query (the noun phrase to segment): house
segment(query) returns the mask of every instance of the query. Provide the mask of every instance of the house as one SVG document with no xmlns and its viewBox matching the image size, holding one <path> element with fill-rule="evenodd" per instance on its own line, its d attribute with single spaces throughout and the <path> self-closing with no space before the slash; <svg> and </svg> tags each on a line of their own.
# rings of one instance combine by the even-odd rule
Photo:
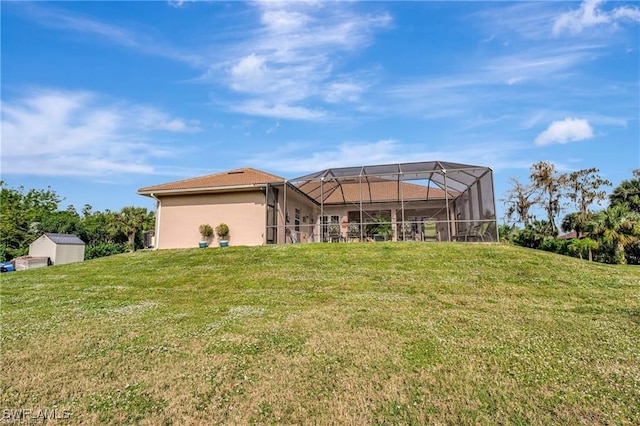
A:
<svg viewBox="0 0 640 426">
<path fill-rule="evenodd" d="M 29 245 L 29 257 L 34 258 L 48 258 L 51 265 L 58 265 L 84 261 L 85 244 L 81 239 L 74 235 L 70 234 L 45 233 Z"/>
<path fill-rule="evenodd" d="M 436 240 L 451 241 L 471 227 L 487 222 L 487 232 L 482 241 L 497 241 L 492 170 L 488 167 L 436 161 L 327 169 L 293 179 L 287 179 L 249 167 L 142 188 L 137 193 L 156 199 L 157 203 L 155 241 L 155 248 L 177 248 L 196 247 L 200 238 L 198 227 L 206 223 L 214 227 L 221 223 L 229 224 L 231 245 L 252 245 L 330 241 L 361 241 L 379 239 L 422 241 L 434 231 Z"/>
</svg>

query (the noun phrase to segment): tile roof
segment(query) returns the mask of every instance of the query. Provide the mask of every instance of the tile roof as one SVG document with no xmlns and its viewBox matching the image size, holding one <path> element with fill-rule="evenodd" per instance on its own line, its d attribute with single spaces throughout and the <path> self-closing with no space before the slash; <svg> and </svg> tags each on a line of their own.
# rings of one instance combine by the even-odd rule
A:
<svg viewBox="0 0 640 426">
<path fill-rule="evenodd" d="M 156 192 L 185 191 L 203 189 L 221 189 L 226 187 L 230 187 L 248 185 L 257 185 L 278 182 L 284 182 L 284 178 L 251 168 L 241 168 L 234 170 L 203 176 L 152 186 L 142 188 L 137 191 L 141 194 L 150 194 Z"/>
<path fill-rule="evenodd" d="M 406 201 L 433 199 L 445 199 L 445 191 L 439 188 L 430 187 L 403 182 L 399 185 L 398 181 L 379 178 L 370 178 L 362 181 L 362 186 L 358 180 L 343 181 L 338 184 L 335 180 L 323 184 L 322 195 L 325 204 L 359 203 L 361 194 L 364 203 L 376 202 L 396 202 L 402 199 Z M 320 181 L 308 181 L 298 185 L 299 189 L 307 194 L 320 203 L 321 196 Z M 458 195 L 457 192 L 449 191 L 449 197 L 453 198 Z"/>
<path fill-rule="evenodd" d="M 362 181 L 362 188 L 359 180 L 352 178 L 346 178 L 324 182 L 322 190 L 325 204 L 359 203 L 362 192 L 362 202 L 396 202 L 402 199 L 409 200 L 445 199 L 445 191 L 439 188 L 403 182 L 399 185 L 398 180 L 370 177 Z M 207 191 L 242 186 L 260 185 L 268 183 L 280 183 L 285 182 L 284 178 L 251 168 L 243 168 L 234 170 L 193 178 L 138 189 L 139 194 L 146 195 L 154 193 L 190 192 Z M 315 180 L 297 183 L 296 187 L 320 204 L 320 182 Z M 455 191 L 449 189 L 449 196 L 453 198 L 460 194 Z"/>
<path fill-rule="evenodd" d="M 85 242 L 75 235 L 71 234 L 47 233 L 44 234 L 56 244 L 65 245 L 85 245 Z"/>
</svg>

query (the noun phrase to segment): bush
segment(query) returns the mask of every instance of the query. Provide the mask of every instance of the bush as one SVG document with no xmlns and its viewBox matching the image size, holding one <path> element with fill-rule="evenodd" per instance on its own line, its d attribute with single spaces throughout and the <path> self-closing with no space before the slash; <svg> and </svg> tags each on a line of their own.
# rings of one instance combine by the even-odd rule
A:
<svg viewBox="0 0 640 426">
<path fill-rule="evenodd" d="M 640 264 L 640 242 L 636 242 L 626 246 L 625 249 L 627 264 L 631 264 L 638 265 Z"/>
<path fill-rule="evenodd" d="M 211 237 L 213 236 L 214 231 L 210 224 L 201 224 L 199 227 L 199 231 L 201 235 L 203 240 L 207 240 Z"/>
<path fill-rule="evenodd" d="M 216 234 L 221 238 L 226 238 L 229 234 L 229 228 L 227 224 L 223 223 L 220 223 L 215 229 Z"/>
<path fill-rule="evenodd" d="M 557 239 L 547 239 L 542 242 L 540 249 L 551 252 L 564 255 L 573 256 L 575 257 L 575 255 L 569 247 L 571 243 L 571 240 L 561 239 Z"/>
<path fill-rule="evenodd" d="M 502 224 L 498 226 L 498 231 L 500 239 L 500 242 L 505 243 L 513 243 L 514 239 L 520 230 L 518 229 L 516 225 Z"/>
<path fill-rule="evenodd" d="M 119 244 L 110 242 L 106 243 L 102 243 L 94 245 L 87 245 L 85 248 L 85 260 L 114 255 L 127 252 L 128 248 L 126 243 Z"/>
</svg>

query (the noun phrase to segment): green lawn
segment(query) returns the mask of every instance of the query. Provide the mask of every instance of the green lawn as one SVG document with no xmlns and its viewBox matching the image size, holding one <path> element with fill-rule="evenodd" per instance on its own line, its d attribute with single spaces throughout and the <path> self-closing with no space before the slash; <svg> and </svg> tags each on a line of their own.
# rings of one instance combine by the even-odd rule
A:
<svg viewBox="0 0 640 426">
<path fill-rule="evenodd" d="M 497 244 L 398 243 L 350 244 L 343 243 L 134 253 L 50 268 L 1 275 L 0 407 L 5 421 L 18 410 L 31 410 L 31 415 L 54 409 L 69 416 L 63 424 L 301 424 L 640 424 L 640 267 L 602 265 L 558 255 Z"/>
</svg>

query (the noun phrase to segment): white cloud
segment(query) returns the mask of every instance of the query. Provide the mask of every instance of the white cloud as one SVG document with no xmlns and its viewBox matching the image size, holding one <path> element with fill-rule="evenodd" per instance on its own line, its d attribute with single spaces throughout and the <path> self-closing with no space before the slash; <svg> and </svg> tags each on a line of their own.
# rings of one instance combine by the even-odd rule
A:
<svg viewBox="0 0 640 426">
<path fill-rule="evenodd" d="M 513 40 L 514 35 L 533 40 L 546 40 L 551 30 L 552 19 L 557 8 L 554 2 L 518 2 L 499 2 L 493 6 L 480 9 L 480 11 L 472 13 L 470 17 L 474 24 L 484 29 L 488 36 L 483 42 L 499 43 L 504 47 L 511 45 L 509 40 L 517 42 L 517 38 Z"/>
<path fill-rule="evenodd" d="M 148 133 L 154 131 L 188 132 L 198 130 L 181 119 L 170 117 L 165 113 L 150 107 L 111 101 L 106 101 L 96 94 L 91 92 L 43 90 L 33 92 L 20 99 L 2 102 L 2 169 L 4 174 L 51 175 L 73 175 L 96 176 L 118 173 L 153 173 L 155 169 L 147 163 L 150 158 L 168 155 L 168 150 L 151 145 Z"/>
<path fill-rule="evenodd" d="M 196 120 L 187 121 L 180 118 L 174 118 L 163 112 L 151 107 L 145 106 L 124 106 L 127 111 L 133 124 L 140 129 L 146 131 L 166 131 L 180 133 L 194 133 L 202 130 L 199 126 L 199 122 Z"/>
<path fill-rule="evenodd" d="M 561 121 L 554 121 L 546 130 L 542 132 L 536 137 L 535 142 L 536 145 L 541 146 L 556 143 L 564 144 L 570 142 L 593 138 L 593 130 L 588 121 L 584 119 L 568 118 Z"/>
<path fill-rule="evenodd" d="M 168 2 L 169 6 L 176 8 L 182 8 L 187 1 L 188 0 L 169 0 Z"/>
<path fill-rule="evenodd" d="M 326 112 L 319 110 L 315 110 L 300 106 L 277 103 L 273 104 L 256 99 L 237 104 L 232 108 L 234 111 L 250 115 L 297 120 L 307 120 L 312 121 L 322 119 L 326 117 Z"/>
<path fill-rule="evenodd" d="M 350 82 L 334 82 L 327 85 L 325 89 L 325 100 L 330 103 L 338 103 L 346 101 L 349 102 L 355 102 L 359 100 L 361 94 L 367 89 L 361 84 Z"/>
<path fill-rule="evenodd" d="M 515 85 L 520 83 L 524 81 L 525 79 L 522 77 L 512 77 L 507 80 L 507 85 Z"/>
<path fill-rule="evenodd" d="M 44 27 L 80 33 L 90 36 L 95 36 L 143 53 L 172 59 L 195 66 L 203 65 L 203 57 L 189 52 L 184 49 L 179 49 L 169 44 L 159 42 L 153 38 L 119 26 L 102 22 L 82 14 L 74 13 L 67 10 L 31 3 L 20 9 L 26 16 Z M 176 1 L 174 7 L 181 7 L 184 1 Z"/>
<path fill-rule="evenodd" d="M 606 24 L 615 25 L 623 21 L 631 21 L 640 22 L 640 8 L 636 7 L 622 6 L 613 9 L 609 11 L 604 11 L 600 7 L 604 0 L 584 0 L 579 9 L 570 11 L 562 14 L 555 19 L 552 32 L 556 35 L 566 30 L 573 34 L 577 34 L 590 27 Z"/>
<path fill-rule="evenodd" d="M 409 144 L 390 138 L 371 142 L 365 141 L 341 143 L 335 146 L 328 146 L 324 143 L 320 144 L 323 148 L 313 150 L 319 146 L 317 143 L 293 143 L 282 146 L 275 151 L 254 154 L 253 157 L 245 159 L 246 163 L 265 169 L 279 172 L 285 175 L 295 174 L 299 175 L 327 168 L 357 166 L 365 164 L 388 164 L 421 161 L 443 160 L 467 164 L 485 165 L 497 169 L 529 168 L 532 161 L 513 159 L 513 153 L 522 149 L 523 145 L 509 141 L 496 142 L 494 138 L 490 142 L 482 143 L 475 139 L 469 143 L 449 144 Z"/>
<path fill-rule="evenodd" d="M 302 28 L 309 21 L 309 17 L 307 15 L 297 12 L 290 12 L 283 10 L 268 10 L 263 13 L 261 20 L 266 26 L 270 29 L 277 32 L 288 32 Z"/>
<path fill-rule="evenodd" d="M 387 139 L 374 142 L 344 143 L 326 150 L 301 155 L 294 147 L 289 146 L 274 154 L 273 152 L 255 155 L 253 159 L 248 160 L 249 164 L 255 164 L 268 169 L 285 171 L 289 173 L 302 173 L 329 168 L 339 167 L 356 166 L 362 163 L 366 157 L 366 164 L 382 164 L 399 162 L 399 143 L 395 140 Z M 303 145 L 298 143 L 298 147 Z"/>
<path fill-rule="evenodd" d="M 231 108 L 236 111 L 281 118 L 309 119 L 314 120 L 326 115 L 310 109 L 309 101 L 323 101 L 333 103 L 345 101 L 355 102 L 367 86 L 353 77 L 341 75 L 337 79 L 338 63 L 337 59 L 342 54 L 366 47 L 370 41 L 374 30 L 389 25 L 391 18 L 387 15 L 359 15 L 348 10 L 348 4 L 332 3 L 329 8 L 324 2 L 256 2 L 260 15 L 261 28 L 247 32 L 247 38 L 241 43 L 232 45 L 227 52 L 222 70 L 231 90 L 247 95 L 250 98 Z M 206 76 L 217 80 L 219 69 L 214 64 Z"/>
</svg>

